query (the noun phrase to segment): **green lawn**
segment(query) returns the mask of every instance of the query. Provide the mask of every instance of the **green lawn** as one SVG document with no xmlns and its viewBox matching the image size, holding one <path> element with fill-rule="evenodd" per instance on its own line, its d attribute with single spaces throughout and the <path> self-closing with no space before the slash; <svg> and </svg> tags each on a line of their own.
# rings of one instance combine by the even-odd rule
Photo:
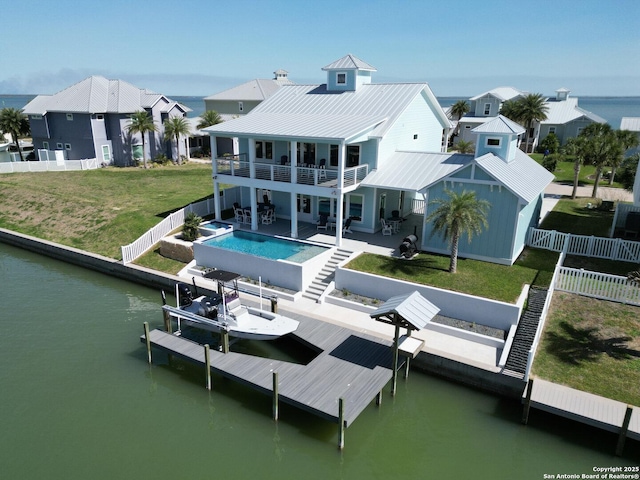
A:
<svg viewBox="0 0 640 480">
<path fill-rule="evenodd" d="M 574 164 L 573 157 L 567 156 L 567 161 L 562 162 L 558 162 L 556 169 L 554 172 L 555 177 L 555 181 L 559 183 L 573 185 L 574 177 Z M 595 178 L 595 167 L 591 165 L 581 165 L 579 176 L 579 186 L 589 186 L 594 184 Z M 609 185 L 609 180 L 602 177 L 598 186 L 609 186 L 617 188 L 623 188 L 623 186 L 617 182 L 614 181 L 613 185 Z M 543 154 L 539 153 L 530 154 L 530 156 L 539 163 L 542 164 Z M 605 167 L 603 172 L 609 171 L 610 167 Z"/>
<path fill-rule="evenodd" d="M 362 254 L 348 264 L 346 268 L 428 285 L 436 287 L 512 303 L 517 300 L 524 284 L 532 284 L 542 286 L 548 286 L 558 255 L 558 253 L 535 249 L 526 249 L 513 267 L 466 259 L 459 259 L 457 274 L 448 273 L 449 257 L 422 253 L 410 261 L 402 259 L 372 254 Z"/>
<path fill-rule="evenodd" d="M 541 341 L 537 351 L 533 367 L 533 374 L 544 379 L 598 395 L 634 405 L 640 406 L 640 308 L 556 291 Z"/>
<path fill-rule="evenodd" d="M 145 170 L 141 168 L 107 168 L 86 171 L 6 174 L 0 176 L 0 227 L 12 230 L 100 254 L 117 259 L 121 259 L 120 246 L 129 244 L 173 211 L 212 194 L 211 165 L 191 163 L 182 166 L 172 165 Z"/>
<path fill-rule="evenodd" d="M 597 208 L 587 208 L 587 204 L 593 202 L 590 198 L 578 198 L 574 200 L 568 198 L 564 198 L 559 200 L 553 211 L 549 212 L 542 222 L 540 228 L 547 230 L 555 230 L 561 232 L 579 235 L 591 235 L 603 237 L 608 237 L 613 220 L 614 212 L 597 210 Z"/>
</svg>

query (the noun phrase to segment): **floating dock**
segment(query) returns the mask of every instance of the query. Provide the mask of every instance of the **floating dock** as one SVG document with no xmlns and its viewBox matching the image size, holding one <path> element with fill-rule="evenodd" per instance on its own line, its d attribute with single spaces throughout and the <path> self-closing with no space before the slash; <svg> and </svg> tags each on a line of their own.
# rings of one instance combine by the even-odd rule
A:
<svg viewBox="0 0 640 480">
<path fill-rule="evenodd" d="M 317 320 L 301 319 L 298 329 L 292 334 L 298 341 L 319 353 L 312 361 L 303 365 L 233 352 L 223 353 L 212 349 L 208 352 L 210 371 L 221 375 L 274 397 L 274 411 L 278 400 L 292 405 L 340 425 L 340 432 L 351 424 L 357 417 L 382 391 L 392 378 L 393 355 L 391 342 Z M 201 344 L 158 330 L 154 330 L 149 333 L 150 346 L 203 366 L 207 365 L 205 349 Z M 144 334 L 140 341 L 147 342 Z"/>
</svg>

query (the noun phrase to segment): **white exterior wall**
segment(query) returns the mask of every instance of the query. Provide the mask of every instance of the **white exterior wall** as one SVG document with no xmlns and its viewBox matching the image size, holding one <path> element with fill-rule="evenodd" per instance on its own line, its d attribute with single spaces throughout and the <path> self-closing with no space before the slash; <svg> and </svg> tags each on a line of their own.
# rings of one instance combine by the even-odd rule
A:
<svg viewBox="0 0 640 480">
<path fill-rule="evenodd" d="M 378 155 L 378 168 L 382 167 L 386 159 L 390 157 L 397 150 L 414 151 L 440 152 L 441 148 L 443 128 L 436 116 L 425 95 L 421 95 L 416 97 L 391 128 L 380 143 L 380 147 Z M 415 134 L 419 135 L 417 139 L 413 138 Z"/>
</svg>

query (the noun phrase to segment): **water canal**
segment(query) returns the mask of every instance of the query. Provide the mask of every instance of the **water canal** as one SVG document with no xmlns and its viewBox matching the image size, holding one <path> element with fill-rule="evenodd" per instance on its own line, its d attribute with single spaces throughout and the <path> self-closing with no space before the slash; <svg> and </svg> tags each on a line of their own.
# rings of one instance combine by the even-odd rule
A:
<svg viewBox="0 0 640 480">
<path fill-rule="evenodd" d="M 418 478 L 543 479 L 545 474 L 590 474 L 598 466 L 638 465 L 640 457 L 638 442 L 627 441 L 624 458 L 614 457 L 615 436 L 532 411 L 528 427 L 520 424 L 521 407 L 516 403 L 419 373 L 413 373 L 393 400 L 387 393 L 380 408 L 371 405 L 346 432 L 346 450 L 337 450 L 337 426 L 282 404 L 278 424 L 270 418 L 271 398 L 214 376 L 214 391 L 205 390 L 203 371 L 178 363 L 170 367 L 159 355 L 154 366 L 148 368 L 144 346 L 139 341 L 144 320 L 159 328 L 162 323 L 159 292 L 0 244 L 1 325 L 0 346 L 0 467 L 3 478 L 89 479 L 140 478 L 166 479 L 187 478 L 333 479 Z"/>
</svg>

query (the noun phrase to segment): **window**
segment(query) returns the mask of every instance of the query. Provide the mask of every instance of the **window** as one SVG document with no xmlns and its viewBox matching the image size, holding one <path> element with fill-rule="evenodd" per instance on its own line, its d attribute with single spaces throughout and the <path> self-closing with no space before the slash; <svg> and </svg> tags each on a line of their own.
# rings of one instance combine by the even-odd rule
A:
<svg viewBox="0 0 640 480">
<path fill-rule="evenodd" d="M 465 125 L 464 129 L 465 128 L 466 129 L 470 129 L 471 127 L 471 125 Z"/>
<path fill-rule="evenodd" d="M 316 164 L 316 145 L 313 143 L 297 143 L 297 160 L 298 164 Z"/>
<path fill-rule="evenodd" d="M 243 112 L 244 110 L 243 103 L 241 100 L 239 103 L 238 101 L 238 106 L 239 112 Z"/>
<path fill-rule="evenodd" d="M 103 161 L 106 163 L 111 163 L 111 156 L 110 149 L 109 145 L 102 145 L 102 149 Z"/>
<path fill-rule="evenodd" d="M 339 145 L 330 145 L 330 156 L 329 154 L 330 160 L 330 166 L 335 167 L 339 166 L 338 165 L 338 159 Z"/>
<path fill-rule="evenodd" d="M 352 218 L 352 220 L 357 221 L 361 221 L 363 214 L 363 195 L 357 194 L 350 194 L 345 196 L 347 203 L 348 210 L 343 206 L 345 220 L 348 218 Z"/>
<path fill-rule="evenodd" d="M 265 141 L 255 141 L 256 151 L 256 159 L 273 159 L 273 143 Z"/>
<path fill-rule="evenodd" d="M 489 103 L 485 103 L 484 110 L 484 115 L 489 115 L 491 110 L 491 104 Z"/>
<path fill-rule="evenodd" d="M 346 83 L 346 73 L 341 72 L 336 74 L 336 84 L 339 85 L 345 85 Z"/>
<path fill-rule="evenodd" d="M 414 134 L 413 137 L 414 140 L 417 140 L 418 138 L 418 134 Z"/>
<path fill-rule="evenodd" d="M 71 144 L 69 143 L 65 143 L 64 146 L 65 150 L 71 150 Z"/>
<path fill-rule="evenodd" d="M 501 144 L 501 139 L 499 138 L 487 138 L 486 141 L 486 146 L 491 147 L 499 147 Z"/>
<path fill-rule="evenodd" d="M 40 120 L 42 119 L 42 115 L 31 115 L 31 119 L 36 120 Z"/>
<path fill-rule="evenodd" d="M 56 149 L 61 150 L 63 149 L 63 144 L 61 143 L 57 143 L 56 145 Z"/>
<path fill-rule="evenodd" d="M 102 114 L 97 114 L 96 116 L 96 120 L 104 120 L 104 115 Z"/>
<path fill-rule="evenodd" d="M 347 145 L 347 150 L 346 157 L 347 155 L 346 163 L 346 167 L 353 167 L 359 165 L 360 149 L 360 145 Z"/>
<path fill-rule="evenodd" d="M 549 134 L 553 133 L 554 135 L 556 132 L 556 127 L 554 126 L 550 126 L 549 129 Z"/>
<path fill-rule="evenodd" d="M 49 142 L 47 141 L 43 141 L 43 149 L 48 150 L 49 148 Z"/>
<path fill-rule="evenodd" d="M 71 113 L 67 113 L 66 115 L 66 119 L 69 121 L 73 121 L 73 114 Z"/>
</svg>

